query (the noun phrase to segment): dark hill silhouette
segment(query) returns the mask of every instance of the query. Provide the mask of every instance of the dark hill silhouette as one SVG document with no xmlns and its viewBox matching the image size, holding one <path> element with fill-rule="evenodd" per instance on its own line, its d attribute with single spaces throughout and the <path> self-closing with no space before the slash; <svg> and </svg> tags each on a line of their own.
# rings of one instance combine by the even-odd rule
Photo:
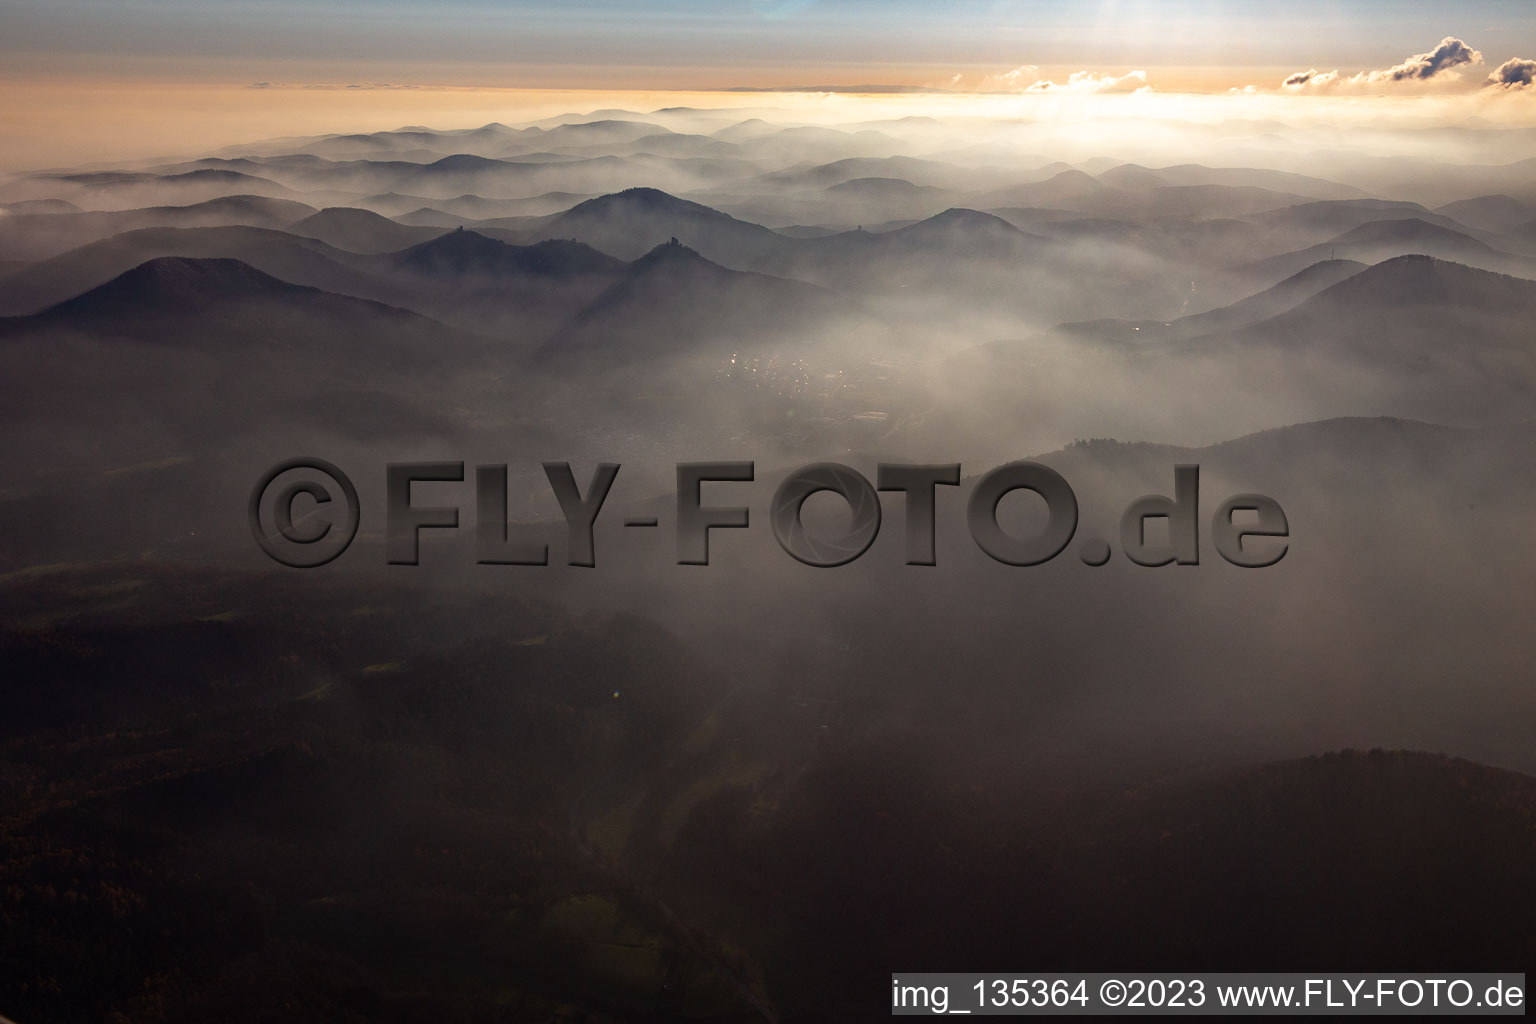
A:
<svg viewBox="0 0 1536 1024">
<path fill-rule="evenodd" d="M 1170 185 L 1169 179 L 1156 171 L 1139 164 L 1128 163 L 1115 166 L 1096 175 L 1098 180 L 1112 187 L 1123 190 L 1142 191 Z"/>
<path fill-rule="evenodd" d="M 460 153 L 446 156 L 425 166 L 424 171 L 429 172 L 452 173 L 470 171 L 495 170 L 507 166 L 507 162 L 468 153 Z"/>
<path fill-rule="evenodd" d="M 401 303 L 439 319 L 528 348 L 541 343 L 613 282 L 627 265 L 580 242 L 555 239 L 519 246 L 466 229 L 451 231 L 405 250 L 376 258 L 369 268 L 398 286 Z"/>
<path fill-rule="evenodd" d="M 468 194 L 431 203 L 432 207 L 445 213 L 470 220 L 487 220 L 516 217 L 547 216 L 567 210 L 580 202 L 593 197 L 589 194 L 551 191 L 535 196 L 517 199 L 488 199 Z"/>
<path fill-rule="evenodd" d="M 773 226 L 780 234 L 786 225 L 815 226 L 828 233 L 864 226 L 890 225 L 896 222 L 913 222 L 932 215 L 954 204 L 956 193 L 928 185 L 917 185 L 904 179 L 887 177 L 854 178 L 819 190 L 797 189 L 784 194 L 771 194 L 744 197 L 734 194 L 731 185 L 722 186 L 718 194 L 710 192 L 711 200 L 733 215 L 752 222 Z"/>
<path fill-rule="evenodd" d="M 475 147 L 481 141 L 425 128 L 404 128 L 398 130 L 361 134 L 337 135 L 311 141 L 302 147 L 304 154 L 344 160 L 384 157 L 401 159 L 422 163 L 449 152 L 458 152 Z"/>
<path fill-rule="evenodd" d="M 6 368 L 0 399 L 6 424 L 24 423 L 58 437 L 91 435 L 90 447 L 62 457 L 94 479 L 105 468 L 164 459 L 169 453 L 198 462 L 226 457 L 236 438 L 291 438 L 341 437 L 371 439 L 449 436 L 457 429 L 440 411 L 450 399 L 452 375 L 469 362 L 485 360 L 495 343 L 403 309 L 286 283 L 235 260 L 166 258 L 145 262 L 101 286 L 33 316 L 0 320 L 0 359 Z"/>
<path fill-rule="evenodd" d="M 1176 399 L 1198 375 L 1212 375 L 1230 383 L 1229 400 L 1268 416 L 1320 419 L 1357 411 L 1380 412 L 1427 421 L 1472 425 L 1528 420 L 1536 384 L 1536 348 L 1529 339 L 1536 312 L 1536 282 L 1421 256 L 1401 256 L 1351 274 L 1276 315 L 1244 326 L 1226 327 L 1201 319 L 1202 333 L 1162 335 L 1144 323 L 1086 323 L 1021 339 L 1001 341 L 958 353 L 948 364 L 949 386 L 980 401 L 999 401 L 1022 380 L 1029 380 L 1037 417 L 1104 416 L 1106 411 L 1084 412 L 1084 404 L 1055 406 L 1055 360 L 1040 357 L 1059 346 L 1093 360 L 1109 376 L 1126 373 L 1142 393 Z M 1362 410 L 1358 395 L 1367 387 L 1373 404 Z M 1274 406 L 1276 394 L 1287 395 L 1285 412 Z M 1122 344 L 1096 344 L 1106 337 Z M 1246 421 L 1262 427 L 1262 417 Z"/>
<path fill-rule="evenodd" d="M 484 359 L 492 342 L 400 308 L 286 283 L 233 259 L 159 258 L 144 263 L 87 292 L 30 317 L 0 319 L 0 359 L 28 367 L 25 377 L 8 372 L 2 394 L 6 418 L 68 435 L 94 423 L 91 455 L 73 459 L 94 469 L 162 458 L 170 451 L 198 459 L 219 457 L 236 436 L 279 431 L 367 438 L 440 436 L 453 430 L 438 411 L 446 400 L 445 381 L 469 360 Z"/>
<path fill-rule="evenodd" d="M 469 230 L 455 230 L 393 254 L 390 262 L 396 269 L 417 275 L 446 278 L 452 281 L 467 278 L 534 276 L 557 278 L 584 275 L 612 275 L 624 266 L 623 262 L 582 243 L 559 240 L 550 240 L 526 246 L 513 245 Z"/>
<path fill-rule="evenodd" d="M 610 155 L 572 159 L 558 155 L 548 160 L 536 160 L 532 155 L 495 159 L 468 154 L 457 154 L 426 165 L 412 165 L 372 182 L 370 191 L 392 191 L 444 200 L 468 194 L 494 199 L 527 196 L 558 190 L 592 193 L 606 191 L 654 176 L 653 172 L 628 159 Z M 343 187 L 347 176 L 335 175 L 335 187 Z"/>
<path fill-rule="evenodd" d="M 1189 343 L 1211 352 L 1230 343 L 1239 351 L 1252 345 L 1277 351 L 1316 351 L 1338 359 L 1367 361 L 1387 381 L 1392 374 L 1410 369 L 1419 375 L 1439 368 L 1447 395 L 1456 392 L 1455 380 L 1482 379 L 1490 404 L 1496 391 L 1536 387 L 1536 347 L 1530 344 L 1530 324 L 1536 316 L 1536 281 L 1502 275 L 1426 256 L 1412 255 L 1389 259 L 1330 286 L 1288 311 L 1233 332 L 1223 331 L 1202 336 Z"/>
<path fill-rule="evenodd" d="M 10 202 L 0 203 L 0 208 L 10 213 L 17 214 L 49 214 L 81 212 L 81 208 L 76 204 L 60 199 L 29 199 Z"/>
<path fill-rule="evenodd" d="M 1301 308 L 1313 316 L 1343 315 L 1357 310 L 1369 316 L 1394 308 L 1455 307 L 1501 319 L 1519 319 L 1536 315 L 1536 281 L 1489 272 L 1429 256 L 1407 255 L 1384 261 L 1319 293 Z"/>
<path fill-rule="evenodd" d="M 1400 255 L 1426 255 L 1500 273 L 1536 274 L 1536 261 L 1502 252 L 1463 232 L 1417 217 L 1377 220 L 1362 224 L 1318 245 L 1256 262 L 1237 270 L 1238 275 L 1257 282 L 1286 278 L 1314 263 L 1335 258 L 1374 263 Z"/>
<path fill-rule="evenodd" d="M 918 185 L 949 187 L 961 182 L 965 176 L 956 167 L 939 161 L 901 156 L 885 157 L 852 157 L 805 168 L 797 168 L 763 175 L 762 184 L 783 188 L 824 188 L 857 179 L 877 177 L 902 179 Z"/>
<path fill-rule="evenodd" d="M 1300 194 L 1253 186 L 1206 183 L 1185 185 L 1173 185 L 1150 190 L 1138 200 L 1125 201 L 1122 197 L 1113 195 L 1086 203 L 1090 208 L 1110 213 L 1126 213 L 1134 216 L 1203 218 L 1226 217 L 1243 217 L 1292 205 L 1302 198 Z"/>
<path fill-rule="evenodd" d="M 674 236 L 710 259 L 731 267 L 746 267 L 778 247 L 782 238 L 763 226 L 740 220 L 704 205 L 681 199 L 654 188 L 635 188 L 581 202 L 569 210 L 539 223 L 535 230 L 544 237 L 573 238 L 622 259 L 636 259 Z"/>
<path fill-rule="evenodd" d="M 905 179 L 888 177 L 867 177 L 854 179 L 827 187 L 824 191 L 826 195 L 840 199 L 907 199 L 920 198 L 932 195 L 939 191 L 936 187 L 917 185 Z"/>
<path fill-rule="evenodd" d="M 234 194 L 254 195 L 303 201 L 305 196 L 263 174 L 259 175 L 225 168 L 206 167 L 177 173 L 132 172 L 112 171 L 37 176 L 39 181 L 57 182 L 67 190 L 59 198 L 78 200 L 80 205 L 95 209 L 127 209 L 166 204 L 183 205 Z"/>
<path fill-rule="evenodd" d="M 1518 243 L 1529 247 L 1536 246 L 1536 218 L 1513 226 L 1505 233 Z"/>
<path fill-rule="evenodd" d="M 700 135 L 668 133 L 641 137 L 623 146 L 623 151 L 637 156 L 654 155 L 691 159 L 716 159 L 729 160 L 739 157 L 740 147 L 727 142 Z"/>
<path fill-rule="evenodd" d="M 205 168 L 179 173 L 164 175 L 160 180 L 170 183 L 217 183 L 224 186 L 239 188 L 251 185 L 275 185 L 270 180 L 257 175 L 226 169 Z"/>
<path fill-rule="evenodd" d="M 1472 969 L 1490 960 L 1528 957 L 1536 948 L 1536 899 L 1523 881 L 1536 854 L 1536 778 L 1440 755 L 1400 751 L 1349 751 L 1238 768 L 1195 770 L 1108 794 L 1018 812 L 1000 824 L 997 806 L 1007 799 L 989 784 L 964 793 L 897 766 L 933 755 L 909 743 L 866 742 L 822 759 L 793 783 L 734 787 L 699 805 L 671 848 L 671 879 L 717 878 L 716 898 L 767 920 L 796 921 L 795 992 L 784 997 L 784 1013 L 857 1017 L 860 997 L 848 981 L 903 955 L 970 962 L 1002 954 L 1063 970 L 1108 970 L 1125 961 L 1169 971 L 1197 961 L 1213 972 L 1320 959 L 1349 971 Z M 904 927 L 914 893 L 926 893 L 922 928 Z M 936 869 L 966 880 L 935 894 L 928 887 Z"/>
<path fill-rule="evenodd" d="M 1536 207 L 1507 195 L 1499 194 L 1458 201 L 1437 208 L 1434 212 L 1476 229 L 1492 232 L 1506 231 L 1512 226 L 1528 221 L 1536 214 Z"/>
<path fill-rule="evenodd" d="M 158 176 L 151 172 L 98 171 L 89 172 L 44 174 L 36 177 L 78 185 L 99 186 L 143 183 L 156 180 Z"/>
<path fill-rule="evenodd" d="M 1379 478 L 1408 473 L 1413 466 L 1433 466 L 1439 474 L 1466 472 L 1467 452 L 1482 448 L 1492 457 L 1518 459 L 1536 433 L 1533 424 L 1504 428 L 1459 429 L 1433 423 L 1384 416 L 1380 417 L 1339 417 L 1264 430 L 1185 453 L 1219 462 L 1275 465 L 1316 466 L 1326 462 L 1347 471 L 1367 472 Z"/>
<path fill-rule="evenodd" d="M 793 239 L 757 266 L 762 271 L 839 289 L 883 291 L 954 284 L 950 297 L 977 287 L 989 287 L 991 277 L 1018 272 L 1023 266 L 1050 271 L 1047 261 L 1061 247 L 1051 240 L 1022 231 L 996 215 L 968 209 L 952 208 L 919 222 L 886 232 L 850 231 L 822 237 Z"/>
<path fill-rule="evenodd" d="M 348 207 L 329 207 L 291 225 L 288 230 L 298 236 L 319 239 L 336 248 L 359 254 L 371 254 L 395 251 L 433 237 L 441 231 L 437 228 L 405 225 L 367 210 Z"/>
<path fill-rule="evenodd" d="M 1536 811 L 1536 779 L 1458 759 L 1420 753 L 1378 751 L 1340 753 L 1167 782 L 1129 792 L 1080 826 L 1066 844 L 1059 868 L 1115 876 L 1115 865 L 1131 865 L 1102 904 L 1142 919 L 1173 921 L 1155 953 L 1142 940 L 1126 937 L 1125 954 L 1171 968 L 1188 956 L 1229 965 L 1310 957 L 1362 970 L 1412 960 L 1464 966 L 1536 948 L 1524 911 L 1493 896 L 1536 855 L 1536 836 L 1529 824 Z M 1426 947 L 1419 934 L 1429 919 L 1439 937 Z M 1247 927 L 1225 927 L 1237 915 Z M 1210 941 L 1215 935 L 1234 936 L 1218 945 Z"/>
<path fill-rule="evenodd" d="M 1294 205 L 1305 198 L 1300 194 L 1255 186 L 1213 182 L 1193 184 L 1157 185 L 1127 189 L 1114 188 L 1080 171 L 1069 171 L 1045 182 L 1024 185 L 985 194 L 974 199 L 972 204 L 994 209 L 1029 207 L 1070 211 L 1107 218 L 1120 218 L 1132 225 L 1160 219 L 1189 218 L 1202 220 L 1243 217 Z"/>
<path fill-rule="evenodd" d="M 1272 287 L 1228 306 L 1176 320 L 1168 328 L 1169 336 L 1192 337 L 1221 330 L 1230 330 L 1271 318 L 1292 308 L 1321 291 L 1366 269 L 1366 264 L 1351 260 L 1321 260 Z"/>
<path fill-rule="evenodd" d="M 282 281 L 237 260 L 165 257 L 150 260 L 89 291 L 29 317 L 1 321 L 10 335 L 65 329 L 100 337 L 125 338 L 158 345 L 197 345 L 216 339 L 227 342 L 236 339 L 269 347 L 296 349 L 310 355 L 350 344 L 377 345 L 380 353 L 394 348 L 399 355 L 416 340 L 423 346 L 415 355 L 423 361 L 440 352 L 430 342 L 436 334 L 451 338 L 455 332 L 422 316 L 377 302 L 338 295 Z"/>
<path fill-rule="evenodd" d="M 1136 164 L 1123 164 L 1096 175 L 1098 180 L 1122 190 L 1146 191 L 1162 187 L 1217 186 L 1236 188 L 1252 188 L 1289 193 L 1324 200 L 1348 199 L 1364 195 L 1358 188 L 1303 174 L 1263 168 L 1235 167 L 1213 167 L 1197 164 L 1184 164 L 1152 169 Z"/>
<path fill-rule="evenodd" d="M 432 227 L 440 230 L 455 228 L 475 223 L 473 219 L 446 213 L 431 206 L 422 206 L 403 213 L 392 214 L 390 218 L 401 224 L 416 227 Z"/>
<path fill-rule="evenodd" d="M 1467 245 L 1470 251 L 1493 252 L 1491 248 L 1466 234 L 1419 218 L 1405 218 L 1373 221 L 1354 228 L 1332 239 L 1331 243 L 1339 246 L 1406 243 L 1415 244 L 1423 242 Z"/>
<path fill-rule="evenodd" d="M 199 316 L 215 304 L 261 299 L 307 299 L 318 292 L 314 289 L 288 284 L 233 259 L 198 259 L 166 257 L 150 260 L 77 297 L 63 301 L 36 315 L 36 322 L 78 324 L 90 322 L 106 324 L 119 317 L 130 319 L 141 314 L 180 311 Z"/>
<path fill-rule="evenodd" d="M 967 198 L 968 202 L 981 207 L 1008 207 L 1077 208 L 1088 202 L 1099 203 L 1120 194 L 1118 190 L 1078 169 L 1070 168 L 1059 172 L 1046 179 L 989 191 Z"/>
<path fill-rule="evenodd" d="M 211 228 L 152 228 L 129 232 L 99 241 L 32 265 L 0 279 L 0 315 L 22 315 L 36 312 L 103 283 L 148 260 L 165 256 L 238 259 L 276 278 L 347 295 L 384 300 L 390 296 L 389 284 L 350 264 L 360 259 L 313 239 L 300 238 L 282 231 L 243 227 Z"/>
<path fill-rule="evenodd" d="M 707 351 L 718 355 L 774 343 L 799 349 L 821 338 L 830 338 L 853 322 L 866 329 L 861 316 L 829 292 L 798 282 L 728 269 L 673 241 L 658 246 L 628 267 L 619 278 L 545 345 L 540 356 L 545 363 L 594 362 L 609 366 L 649 362 Z"/>
<path fill-rule="evenodd" d="M 644 137 L 673 134 L 670 130 L 651 122 L 612 118 L 591 121 L 561 124 L 539 132 L 539 145 L 543 147 L 595 145 L 605 143 L 631 142 Z"/>
<path fill-rule="evenodd" d="M 778 130 L 776 126 L 761 118 L 750 118 L 718 130 L 713 133 L 714 137 L 728 141 L 740 141 L 760 137 L 774 133 Z"/>
<path fill-rule="evenodd" d="M 952 208 L 915 224 L 879 235 L 880 244 L 887 248 L 919 251 L 928 256 L 956 255 L 1007 258 L 1015 258 L 1042 245 L 1049 245 L 1048 239 L 1021 230 L 1000 217 L 972 209 Z"/>
<path fill-rule="evenodd" d="M 1439 422 L 1479 423 L 1529 417 L 1531 398 L 1536 392 L 1536 347 L 1531 344 L 1531 324 L 1536 317 L 1536 281 L 1498 274 L 1426 256 L 1409 255 L 1387 260 L 1329 287 L 1286 313 L 1235 331 L 1219 331 L 1186 342 L 1190 358 L 1222 361 L 1234 368 L 1246 365 L 1253 380 L 1268 378 L 1271 386 L 1306 386 L 1321 408 L 1337 408 L 1357 377 L 1364 375 L 1398 414 Z"/>
<path fill-rule="evenodd" d="M 253 218 L 249 220 L 236 221 L 232 219 L 226 223 L 246 223 L 252 226 L 269 226 L 258 221 L 270 221 L 271 225 L 290 224 L 315 212 L 313 207 L 301 202 L 253 195 L 235 194 L 181 207 L 154 207 L 142 212 L 173 218 L 166 226 L 203 226 L 204 218 Z"/>
<path fill-rule="evenodd" d="M 69 210 L 65 212 L 43 210 L 33 213 L 19 212 L 0 221 L 0 258 L 36 261 L 46 259 L 82 245 L 128 231 L 152 227 L 203 227 L 242 226 L 283 229 L 315 212 L 312 206 L 293 201 L 252 195 L 232 195 L 183 206 L 158 206 L 111 212 Z"/>
<path fill-rule="evenodd" d="M 494 139 L 506 138 L 517 134 L 517 130 L 501 122 L 490 122 L 480 127 L 456 133 L 460 138 L 473 140 Z"/>
<path fill-rule="evenodd" d="M 1429 218 L 1435 217 L 1428 209 L 1415 202 L 1365 198 L 1341 200 L 1322 200 L 1299 204 L 1283 209 L 1255 215 L 1252 220 L 1273 227 L 1301 225 L 1330 232 L 1330 236 L 1371 221 L 1391 219 L 1395 216 Z M 1448 221 L 1440 220 L 1441 226 L 1452 226 Z M 1341 219 L 1354 222 L 1341 224 Z"/>
<path fill-rule="evenodd" d="M 395 191 L 396 183 L 421 171 L 424 164 L 409 160 L 371 157 L 363 159 L 330 159 L 307 153 L 291 153 L 262 158 L 260 166 L 263 174 L 280 180 L 288 186 L 310 192 L 329 192 L 334 195 L 364 195 Z"/>
<path fill-rule="evenodd" d="M 1285 208 L 1249 214 L 1244 219 L 1264 229 L 1254 242 L 1277 254 L 1324 243 L 1360 226 L 1373 222 L 1400 219 L 1416 219 L 1451 231 L 1466 233 L 1466 225 L 1412 202 L 1360 198 L 1299 203 Z"/>
<path fill-rule="evenodd" d="M 1169 321 L 1132 321 L 1104 320 L 1064 324 L 1061 329 L 1083 338 L 1139 345 L 1198 337 L 1234 330 L 1272 318 L 1293 308 L 1327 288 L 1366 269 L 1366 264 L 1348 260 L 1327 260 L 1313 265 L 1272 287 L 1226 306 Z"/>
</svg>

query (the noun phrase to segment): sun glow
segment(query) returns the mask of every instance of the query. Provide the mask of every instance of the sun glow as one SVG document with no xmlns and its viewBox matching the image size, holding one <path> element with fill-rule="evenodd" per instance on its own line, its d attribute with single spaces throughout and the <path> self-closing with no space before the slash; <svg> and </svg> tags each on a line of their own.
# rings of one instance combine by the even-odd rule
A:
<svg viewBox="0 0 1536 1024">
<path fill-rule="evenodd" d="M 211 83 L 150 83 L 111 80 L 13 79 L 2 85 L 13 101 L 0 110 L 0 137 L 6 138 L 0 173 L 58 166 L 162 159 L 280 136 L 387 130 L 414 123 L 450 129 L 499 121 L 511 124 L 591 110 L 652 111 L 683 106 L 743 119 L 767 114 L 795 123 L 828 125 L 924 116 L 954 123 L 980 118 L 1014 124 L 1002 141 L 1034 148 L 1048 142 L 1063 160 L 1167 144 L 1170 124 L 1186 132 L 1233 122 L 1279 119 L 1330 134 L 1366 129 L 1374 136 L 1454 124 L 1474 116 L 1485 125 L 1519 128 L 1533 124 L 1533 96 L 1492 91 L 1388 96 L 1352 95 L 1288 95 L 1267 91 L 1214 93 L 1165 90 L 1155 70 L 1138 92 L 1073 89 L 893 92 L 491 89 L 458 87 L 388 87 L 358 83 L 246 86 Z M 1489 158 L 1490 153 L 1445 153 L 1451 161 Z"/>
</svg>

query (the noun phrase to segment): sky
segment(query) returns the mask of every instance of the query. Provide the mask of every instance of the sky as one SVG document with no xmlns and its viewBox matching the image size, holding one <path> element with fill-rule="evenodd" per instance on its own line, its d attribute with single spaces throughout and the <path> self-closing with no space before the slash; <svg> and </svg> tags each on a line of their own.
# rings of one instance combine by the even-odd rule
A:
<svg viewBox="0 0 1536 1024">
<path fill-rule="evenodd" d="M 634 0 L 585 4 L 490 0 L 0 0 L 0 150 L 0 166 L 76 163 L 97 150 L 176 151 L 288 131 L 363 130 L 411 123 L 466 124 L 484 112 L 503 120 L 606 105 L 638 109 L 664 93 L 686 93 L 708 106 L 730 90 L 894 88 L 965 94 L 1088 92 L 1371 94 L 1475 93 L 1499 69 L 1535 102 L 1536 0 L 1088 0 Z M 594 93 L 588 103 L 564 98 L 580 89 Z M 165 125 L 192 137 L 181 146 Z"/>
<path fill-rule="evenodd" d="M 1536 3 L 1526 0 L 1286 0 L 880 0 L 687 0 L 680 2 L 537 3 L 520 0 L 302 0 L 0 0 L 0 54 L 9 75 L 96 76 L 150 80 L 240 81 L 626 89 L 764 87 L 835 84 L 936 85 L 959 75 L 979 78 L 1023 66 L 1122 73 L 1133 68 L 1157 68 L 1176 85 L 1241 86 L 1249 78 L 1315 67 L 1359 69 L 1389 65 L 1452 34 L 1497 58 L 1536 57 Z"/>
</svg>

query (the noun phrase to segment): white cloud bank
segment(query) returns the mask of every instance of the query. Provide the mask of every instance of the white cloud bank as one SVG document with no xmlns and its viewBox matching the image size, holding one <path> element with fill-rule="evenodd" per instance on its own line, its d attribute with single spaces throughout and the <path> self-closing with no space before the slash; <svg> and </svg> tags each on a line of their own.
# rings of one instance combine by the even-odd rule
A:
<svg viewBox="0 0 1536 1024">
<path fill-rule="evenodd" d="M 1418 84 L 1434 81 L 1459 80 L 1461 68 L 1483 63 L 1483 54 L 1459 38 L 1447 35 L 1434 49 L 1410 56 L 1397 65 L 1382 69 L 1362 71 L 1346 77 L 1337 70 L 1321 71 L 1315 68 L 1290 74 L 1281 84 L 1282 89 L 1291 91 L 1371 88 Z"/>
</svg>

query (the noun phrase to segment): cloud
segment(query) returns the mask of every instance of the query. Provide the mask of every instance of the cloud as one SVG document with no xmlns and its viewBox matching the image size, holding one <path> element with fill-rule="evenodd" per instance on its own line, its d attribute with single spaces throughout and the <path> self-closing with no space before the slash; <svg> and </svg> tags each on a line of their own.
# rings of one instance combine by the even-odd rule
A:
<svg viewBox="0 0 1536 1024">
<path fill-rule="evenodd" d="M 1281 88 L 1295 91 L 1327 89 L 1336 87 L 1384 85 L 1425 82 L 1437 79 L 1455 79 L 1459 77 L 1458 68 L 1482 63 L 1484 55 L 1459 38 L 1447 36 L 1431 51 L 1413 55 L 1393 67 L 1359 72 L 1351 76 L 1342 76 L 1336 69 L 1324 72 L 1315 68 L 1291 74 L 1281 84 Z"/>
<path fill-rule="evenodd" d="M 1447 37 L 1431 52 L 1414 55 L 1395 67 L 1383 70 L 1363 73 L 1366 81 L 1374 82 L 1385 81 L 1399 82 L 1404 81 L 1427 80 L 1445 72 L 1463 65 L 1474 65 L 1483 62 L 1483 55 L 1458 38 Z"/>
<path fill-rule="evenodd" d="M 957 73 L 950 80 L 948 84 L 950 88 L 964 88 L 968 86 L 977 92 L 1020 92 L 1039 79 L 1039 66 L 1030 64 L 1015 67 L 1005 72 L 988 74 L 983 77 L 967 82 L 963 75 Z"/>
<path fill-rule="evenodd" d="M 974 85 L 974 91 L 998 93 L 1127 93 L 1151 91 L 1146 70 L 1133 70 L 1119 76 L 1083 70 L 1072 72 L 1063 83 L 1041 78 L 1039 65 L 1026 64 L 1015 67 L 1005 72 L 989 74 Z M 958 87 L 963 77 L 957 74 L 948 83 L 950 88 Z"/>
<path fill-rule="evenodd" d="M 1024 91 L 1053 93 L 1064 92 L 1082 93 L 1131 92 L 1150 91 L 1147 81 L 1147 72 L 1143 70 L 1133 70 L 1121 76 L 1099 75 L 1086 70 L 1071 73 L 1066 83 L 1058 83 L 1048 80 L 1033 81 Z"/>
<path fill-rule="evenodd" d="M 995 81 L 1004 88 L 1015 87 L 1037 81 L 1039 69 L 1037 65 L 1022 65 L 998 76 Z"/>
<path fill-rule="evenodd" d="M 1338 77 L 1338 71 L 1321 72 L 1314 68 L 1303 72 L 1294 73 L 1284 80 L 1281 87 L 1291 89 L 1299 89 L 1307 87 L 1322 87 L 1335 81 Z"/>
<path fill-rule="evenodd" d="M 1536 85 L 1536 59 L 1513 58 L 1501 65 L 1485 80 L 1484 88 L 1522 89 Z"/>
</svg>

